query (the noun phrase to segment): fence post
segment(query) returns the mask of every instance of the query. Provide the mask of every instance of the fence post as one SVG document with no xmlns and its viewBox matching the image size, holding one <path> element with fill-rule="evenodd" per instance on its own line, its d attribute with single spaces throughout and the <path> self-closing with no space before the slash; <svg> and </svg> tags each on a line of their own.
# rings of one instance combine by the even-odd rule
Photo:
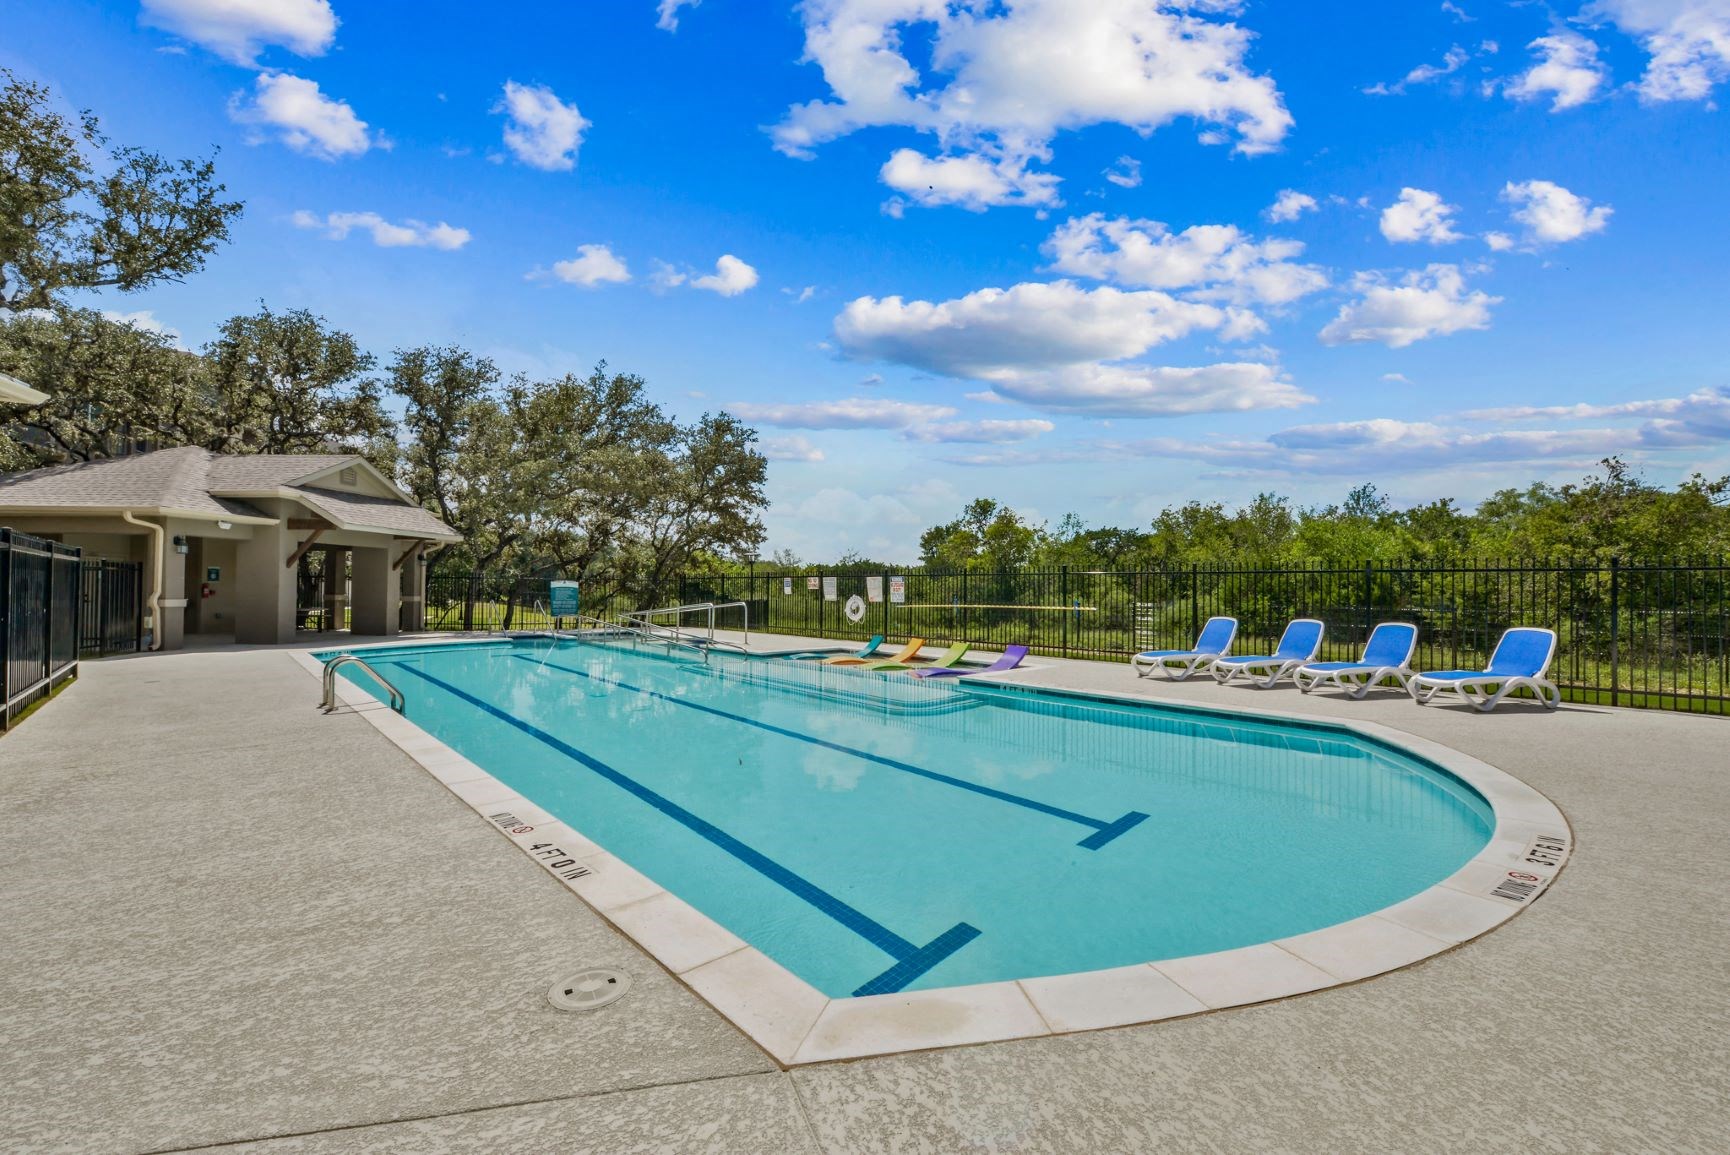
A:
<svg viewBox="0 0 1730 1155">
<path fill-rule="evenodd" d="M 882 586 L 881 591 L 883 600 L 882 605 L 882 611 L 883 633 L 886 639 L 890 636 L 890 624 L 891 606 L 889 592 L 890 575 L 886 572 L 881 575 Z"/>
<path fill-rule="evenodd" d="M 1364 635 L 1366 642 L 1372 625 L 1373 613 L 1373 561 L 1366 559 L 1363 571 L 1363 621 Z"/>
<path fill-rule="evenodd" d="M 45 618 L 41 678 L 48 679 L 52 677 L 53 668 L 55 613 L 54 614 L 55 558 L 53 547 L 49 546 L 45 573 L 44 600 Z"/>
<path fill-rule="evenodd" d="M 1066 659 L 1069 655 L 1069 638 L 1070 634 L 1069 621 L 1069 566 L 1065 563 L 1061 566 L 1060 587 L 1060 616 L 1062 620 L 1061 643 L 1061 653 Z"/>
<path fill-rule="evenodd" d="M 1199 609 L 1199 563 L 1192 561 L 1190 576 L 1190 602 L 1191 620 L 1189 634 L 1191 638 L 1198 637 L 1200 628 Z"/>
<path fill-rule="evenodd" d="M 1611 703 L 1613 707 L 1619 705 L 1619 583 L 1620 558 L 1613 556 L 1610 562 L 1610 627 Z"/>
</svg>

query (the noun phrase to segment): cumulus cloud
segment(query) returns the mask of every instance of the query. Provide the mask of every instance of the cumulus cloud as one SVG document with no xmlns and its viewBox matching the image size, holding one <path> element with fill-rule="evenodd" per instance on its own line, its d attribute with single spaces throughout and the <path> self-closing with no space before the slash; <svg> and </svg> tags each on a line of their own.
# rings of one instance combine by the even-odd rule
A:
<svg viewBox="0 0 1730 1155">
<path fill-rule="evenodd" d="M 1303 213 L 1317 211 L 1318 203 L 1314 197 L 1291 189 L 1285 189 L 1280 191 L 1272 205 L 1264 211 L 1264 217 L 1271 222 L 1288 222 L 1298 219 Z"/>
<path fill-rule="evenodd" d="M 730 254 L 723 254 L 717 261 L 715 273 L 694 278 L 689 282 L 693 287 L 713 292 L 725 297 L 736 296 L 754 287 L 759 281 L 758 271 L 749 264 Z"/>
<path fill-rule="evenodd" d="M 549 86 L 525 85 L 507 80 L 501 100 L 493 110 L 508 116 L 502 135 L 505 146 L 521 163 L 545 171 L 569 171 L 574 169 L 584 132 L 592 123 L 582 116 L 576 104 L 561 101 Z"/>
<path fill-rule="evenodd" d="M 1412 69 L 1399 81 L 1392 84 L 1381 82 L 1365 88 L 1364 93 L 1372 95 L 1394 95 L 1404 93 L 1408 87 L 1430 83 L 1456 72 L 1470 60 L 1471 54 L 1457 44 L 1447 51 L 1440 65 L 1420 65 Z"/>
<path fill-rule="evenodd" d="M 315 81 L 284 73 L 264 72 L 258 76 L 250 99 L 243 93 L 236 93 L 229 102 L 229 116 L 238 123 L 256 128 L 262 136 L 271 134 L 295 151 L 326 160 L 364 154 L 374 143 L 367 126 L 347 103 L 324 95 Z"/>
<path fill-rule="evenodd" d="M 1516 206 L 1512 216 L 1523 225 L 1528 243 L 1540 245 L 1565 243 L 1604 230 L 1614 209 L 1608 205 L 1595 205 L 1587 198 L 1579 196 L 1553 182 L 1542 180 L 1506 183 L 1502 193 L 1503 199 Z"/>
<path fill-rule="evenodd" d="M 790 435 L 786 436 L 765 438 L 761 443 L 761 451 L 768 461 L 781 461 L 815 463 L 825 460 L 825 453 L 807 438 L 801 435 Z"/>
<path fill-rule="evenodd" d="M 1452 264 L 1434 264 L 1421 271 L 1408 272 L 1397 284 L 1389 284 L 1376 274 L 1361 274 L 1355 285 L 1363 295 L 1342 307 L 1338 315 L 1318 335 L 1326 345 L 1378 342 L 1397 349 L 1423 339 L 1490 327 L 1490 308 L 1502 300 L 1480 291 L 1468 291 L 1462 271 Z"/>
<path fill-rule="evenodd" d="M 258 54 L 267 46 L 280 46 L 300 56 L 319 56 L 329 49 L 334 40 L 337 21 L 328 0 L 142 0 L 140 22 L 164 30 L 196 43 L 238 66 L 255 66 Z"/>
<path fill-rule="evenodd" d="M 1463 238 L 1453 227 L 1452 218 L 1457 208 L 1446 204 L 1437 193 L 1405 186 L 1395 202 L 1383 210 L 1380 217 L 1380 231 L 1387 240 L 1394 243 L 1426 242 L 1432 244 L 1452 243 Z"/>
<path fill-rule="evenodd" d="M 1220 330 L 1234 322 L 1234 311 L 1152 290 L 1125 292 L 1108 286 L 1085 290 L 1069 280 L 984 289 L 944 302 L 865 297 L 850 302 L 835 320 L 836 337 L 844 353 L 854 359 L 887 361 L 946 376 L 988 382 L 996 394 L 1055 411 L 1150 416 L 1197 412 L 1288 407 L 1311 400 L 1268 365 L 1224 365 L 1190 368 L 1121 364 L 1161 344 L 1200 331 Z"/>
<path fill-rule="evenodd" d="M 1530 100 L 1551 98 L 1551 110 L 1559 112 L 1586 103 L 1596 95 L 1607 78 L 1607 72 L 1599 60 L 1597 44 L 1578 33 L 1564 30 L 1532 41 L 1529 47 L 1538 60 L 1526 71 L 1503 85 L 1503 92 L 1513 100 Z"/>
<path fill-rule="evenodd" d="M 990 156 L 982 153 L 928 157 L 912 149 L 903 148 L 895 152 L 879 171 L 882 182 L 923 206 L 954 205 L 979 213 L 991 206 L 1017 204 L 1040 206 L 1056 204 L 1059 178 L 1050 174 L 1027 172 L 1028 156 Z"/>
<path fill-rule="evenodd" d="M 552 267 L 552 274 L 563 282 L 590 288 L 609 283 L 626 283 L 632 279 L 624 260 L 615 255 L 606 244 L 584 244 L 578 246 L 577 257 L 555 262 Z"/>
<path fill-rule="evenodd" d="M 1639 39 L 1650 57 L 1638 88 L 1643 99 L 1654 102 L 1710 99 L 1716 86 L 1730 77 L 1730 0 L 1595 0 L 1581 13 L 1585 18 L 1611 21 L 1624 32 Z"/>
<path fill-rule="evenodd" d="M 1469 411 L 1461 416 L 1472 421 L 1497 422 L 1544 420 L 1591 420 L 1647 418 L 1635 431 L 1640 446 L 1655 447 L 1700 444 L 1730 440 L 1730 385 L 1699 390 L 1680 398 L 1645 399 L 1607 404 L 1582 403 L 1563 406 L 1524 406 L 1493 408 Z"/>
<path fill-rule="evenodd" d="M 671 32 L 676 31 L 678 27 L 680 8 L 696 7 L 702 0 L 660 0 L 657 12 L 657 27 L 663 30 Z"/>
<path fill-rule="evenodd" d="M 1098 213 L 1070 220 L 1055 230 L 1042 248 L 1058 271 L 1132 287 L 1169 290 L 1188 290 L 1198 299 L 1228 301 L 1237 304 L 1284 305 L 1328 286 L 1328 276 L 1319 266 L 1294 263 L 1306 247 L 1298 241 L 1275 239 L 1258 241 L 1231 225 L 1196 225 L 1174 234 L 1163 222 L 1123 218 L 1109 219 Z"/>
<path fill-rule="evenodd" d="M 382 247 L 428 247 L 448 251 L 462 248 L 472 238 L 469 230 L 440 222 L 433 224 L 411 219 L 394 224 L 375 212 L 334 212 L 322 217 L 306 210 L 298 210 L 290 217 L 294 226 L 305 229 L 322 229 L 329 239 L 340 240 L 357 230 L 369 233 L 375 245 Z"/>
<path fill-rule="evenodd" d="M 794 105 L 770 132 L 776 148 L 789 155 L 808 157 L 816 146 L 869 126 L 901 126 L 932 134 L 943 144 L 944 156 L 896 155 L 882 173 L 911 195 L 921 172 L 934 193 L 946 184 L 967 190 L 944 198 L 917 198 L 921 204 L 1049 203 L 1057 178 L 1026 171 L 1030 161 L 1049 159 L 1048 145 L 1058 133 L 1101 123 L 1120 123 L 1146 135 L 1183 116 L 1202 123 L 1209 141 L 1236 138 L 1239 152 L 1260 153 L 1276 148 L 1293 122 L 1272 79 L 1252 72 L 1246 62 L 1253 35 L 1232 20 L 1240 5 L 1233 0 L 1097 0 L 1082 6 L 1067 0 L 1019 0 L 1015 4 L 985 6 L 966 0 L 808 0 L 799 8 L 805 28 L 805 59 L 820 66 L 831 97 Z M 930 44 L 926 72 L 904 50 L 904 40 Z"/>
<path fill-rule="evenodd" d="M 1142 184 L 1141 164 L 1139 160 L 1126 154 L 1119 157 L 1113 165 L 1102 173 L 1108 182 L 1123 188 L 1136 188 Z"/>
<path fill-rule="evenodd" d="M 728 411 L 743 419 L 777 427 L 814 430 L 845 429 L 875 429 L 902 430 L 955 417 L 958 413 L 953 407 L 883 398 L 856 397 L 824 401 L 780 403 L 738 403 L 728 407 Z"/>
</svg>

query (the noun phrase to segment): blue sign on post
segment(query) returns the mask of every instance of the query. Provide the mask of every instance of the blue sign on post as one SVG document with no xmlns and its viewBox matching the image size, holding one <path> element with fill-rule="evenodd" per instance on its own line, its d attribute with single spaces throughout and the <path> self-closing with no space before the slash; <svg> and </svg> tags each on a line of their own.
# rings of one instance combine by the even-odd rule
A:
<svg viewBox="0 0 1730 1155">
<path fill-rule="evenodd" d="M 558 618 L 579 616 L 579 582 L 567 580 L 555 580 L 550 582 L 549 598 L 551 615 Z"/>
</svg>

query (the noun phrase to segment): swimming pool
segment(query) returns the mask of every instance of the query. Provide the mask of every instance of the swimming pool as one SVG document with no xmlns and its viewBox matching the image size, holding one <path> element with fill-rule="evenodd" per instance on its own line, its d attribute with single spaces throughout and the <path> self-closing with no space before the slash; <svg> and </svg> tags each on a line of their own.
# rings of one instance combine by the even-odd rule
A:
<svg viewBox="0 0 1730 1155">
<path fill-rule="evenodd" d="M 1497 825 L 1486 797 L 1448 772 L 1391 746 L 1341 729 L 955 682 L 944 685 L 805 663 L 716 654 L 709 661 L 588 641 L 524 639 L 471 644 L 365 650 L 365 659 L 406 693 L 408 719 L 831 998 L 925 990 L 1100 970 L 1231 950 L 1337 925 L 1398 903 L 1449 877 L 1483 851 Z"/>
</svg>

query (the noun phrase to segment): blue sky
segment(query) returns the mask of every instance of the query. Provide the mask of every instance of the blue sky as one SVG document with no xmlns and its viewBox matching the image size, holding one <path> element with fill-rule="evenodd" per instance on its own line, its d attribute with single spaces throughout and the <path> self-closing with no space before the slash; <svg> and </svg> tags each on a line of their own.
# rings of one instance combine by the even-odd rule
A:
<svg viewBox="0 0 1730 1155">
<path fill-rule="evenodd" d="M 1075 510 L 1091 523 L 1143 524 L 1162 506 L 1194 498 L 1237 502 L 1267 488 L 1320 504 L 1369 479 L 1402 504 L 1579 476 L 1606 454 L 1622 453 L 1658 482 L 1729 470 L 1730 140 L 1719 105 L 1730 88 L 1730 0 L 1397 3 L 1110 0 L 575 0 L 554 5 L 364 4 L 351 0 L 6 3 L 0 63 L 99 113 L 113 137 L 179 155 L 220 149 L 221 177 L 249 206 L 232 243 L 188 283 L 95 302 L 201 344 L 223 318 L 263 302 L 318 311 L 382 356 L 410 344 L 457 342 L 531 375 L 585 370 L 599 360 L 646 377 L 657 399 L 684 417 L 725 407 L 759 426 L 770 456 L 769 546 L 824 560 L 850 548 L 891 561 L 912 557 L 919 530 L 988 495 L 1045 519 Z"/>
</svg>

